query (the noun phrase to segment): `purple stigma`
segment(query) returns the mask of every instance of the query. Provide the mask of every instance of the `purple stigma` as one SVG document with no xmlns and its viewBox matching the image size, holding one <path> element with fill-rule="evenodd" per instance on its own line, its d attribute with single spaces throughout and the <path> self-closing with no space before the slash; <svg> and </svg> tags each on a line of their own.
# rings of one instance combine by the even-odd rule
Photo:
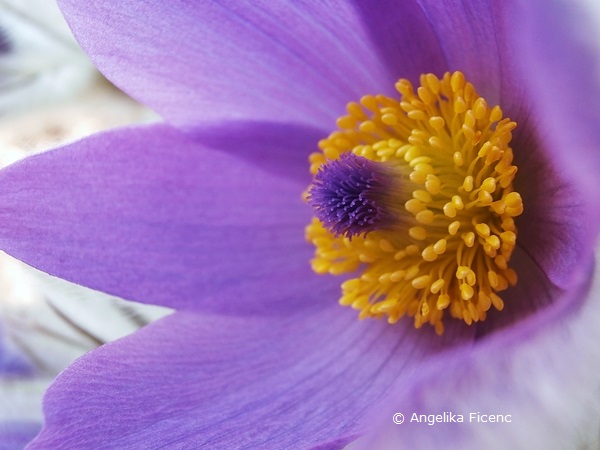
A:
<svg viewBox="0 0 600 450">
<path fill-rule="evenodd" d="M 370 232 L 391 225 L 393 217 L 385 203 L 384 199 L 389 196 L 390 189 L 393 183 L 388 169 L 380 163 L 375 162 L 351 153 L 343 153 L 338 160 L 329 161 L 319 169 L 309 190 L 308 202 L 315 209 L 315 214 L 327 230 L 338 236 L 343 235 L 350 238 L 357 235 L 365 235 Z"/>
</svg>

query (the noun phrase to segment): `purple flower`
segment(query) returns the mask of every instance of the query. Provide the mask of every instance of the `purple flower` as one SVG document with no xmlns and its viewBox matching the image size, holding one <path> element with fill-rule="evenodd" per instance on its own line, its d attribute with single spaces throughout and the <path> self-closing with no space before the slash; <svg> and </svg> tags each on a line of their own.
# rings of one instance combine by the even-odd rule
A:
<svg viewBox="0 0 600 450">
<path fill-rule="evenodd" d="M 0 413 L 0 449 L 17 449 L 22 448 L 37 435 L 41 428 L 41 423 L 37 422 L 30 414 L 23 417 L 23 412 L 31 408 L 31 397 L 35 397 L 35 387 L 27 384 L 35 381 L 33 364 L 25 356 L 21 354 L 9 343 L 4 335 L 4 330 L 0 327 L 0 398 L 3 409 Z M 42 391 L 38 391 L 38 403 L 40 396 Z"/>
<path fill-rule="evenodd" d="M 519 381 L 507 366 L 523 345 L 537 355 L 553 355 L 555 339 L 542 338 L 575 317 L 587 290 L 600 210 L 594 191 L 600 159 L 594 148 L 600 137 L 596 124 L 600 114 L 594 69 L 596 62 L 571 33 L 581 22 L 559 3 L 531 2 L 379 2 L 292 4 L 257 3 L 131 2 L 110 3 L 63 1 L 60 6 L 83 47 L 112 82 L 162 115 L 166 123 L 111 131 L 17 163 L 0 174 L 0 248 L 51 274 L 128 299 L 176 308 L 176 313 L 79 359 L 57 379 L 45 398 L 46 424 L 31 448 L 79 447 L 340 448 L 391 418 L 394 411 L 441 414 L 454 408 L 520 417 L 522 428 L 528 419 L 516 411 L 493 411 L 495 397 L 509 398 L 519 405 Z M 517 220 L 518 240 L 511 262 L 521 281 L 503 294 L 505 309 L 472 326 L 450 319 L 441 338 L 429 326 L 417 331 L 405 317 L 392 327 L 382 320 L 357 321 L 355 312 L 339 306 L 340 278 L 315 276 L 309 264 L 315 250 L 304 240 L 304 227 L 310 222 L 311 208 L 300 199 L 310 182 L 307 157 L 333 129 L 346 104 L 370 93 L 392 96 L 399 77 L 416 83 L 420 74 L 461 70 L 490 105 L 500 104 L 504 113 L 518 124 L 510 144 L 520 173 L 514 182 L 526 208 Z M 447 445 L 450 432 L 459 449 L 474 443 L 482 428 L 418 428 L 408 424 L 383 433 L 412 448 L 425 438 Z M 481 393 L 482 402 L 465 402 L 469 392 Z M 495 426 L 490 433 L 511 434 Z"/>
</svg>

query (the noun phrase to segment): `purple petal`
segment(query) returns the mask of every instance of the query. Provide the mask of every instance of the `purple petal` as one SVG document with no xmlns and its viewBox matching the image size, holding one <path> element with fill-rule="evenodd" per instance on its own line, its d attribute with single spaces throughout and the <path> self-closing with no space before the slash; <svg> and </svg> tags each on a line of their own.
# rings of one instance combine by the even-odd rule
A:
<svg viewBox="0 0 600 450">
<path fill-rule="evenodd" d="M 354 0 L 368 30 L 370 40 L 372 41 L 379 57 L 385 64 L 389 77 L 385 84 L 379 85 L 376 93 L 383 93 L 398 96 L 393 84 L 400 78 L 405 78 L 413 82 L 418 82 L 420 74 L 431 72 L 441 75 L 448 70 L 448 66 L 444 49 L 445 36 L 439 33 L 439 24 L 430 17 L 427 10 L 420 1 L 410 0 L 400 2 L 396 0 L 379 0 L 375 8 L 372 1 L 366 0 Z M 447 14 L 454 15 L 460 12 L 460 8 L 448 8 L 441 6 L 442 15 Z M 470 37 L 470 26 L 462 30 Z M 363 92 L 361 95 L 376 92 Z M 433 2 L 435 8 L 439 2 Z"/>
<path fill-rule="evenodd" d="M 461 70 L 490 104 L 499 103 L 507 116 L 519 123 L 512 142 L 516 164 L 519 168 L 515 184 L 525 202 L 525 212 L 517 221 L 519 247 L 513 258 L 513 265 L 519 269 L 520 281 L 516 288 L 504 293 L 507 309 L 500 314 L 491 313 L 490 320 L 479 326 L 479 334 L 484 335 L 549 305 L 563 289 L 569 289 L 577 280 L 581 263 L 589 258 L 596 237 L 600 208 L 593 204 L 599 197 L 589 194 L 595 190 L 595 178 L 600 169 L 600 152 L 595 151 L 600 138 L 600 109 L 597 102 L 586 101 L 586 94 L 600 99 L 597 81 L 593 78 L 597 72 L 591 68 L 598 58 L 573 41 L 575 34 L 562 20 L 565 16 L 555 4 L 550 9 L 544 1 L 524 8 L 516 2 L 463 2 L 456 0 L 434 1 L 420 0 L 418 4 L 439 40 L 445 62 L 440 64 L 435 45 L 429 40 L 418 41 L 414 45 L 429 48 L 430 63 L 419 66 L 417 72 Z M 401 77 L 406 72 L 403 41 L 392 37 L 403 31 L 404 14 L 416 16 L 419 12 L 397 7 L 396 2 L 381 2 L 376 9 L 365 6 L 365 16 L 374 40 L 378 45 L 382 56 Z M 583 26 L 583 21 L 572 20 L 568 25 Z M 558 108 L 555 94 L 562 96 Z M 566 115 L 564 105 L 571 109 Z M 571 88 L 577 86 L 574 96 Z"/>
<path fill-rule="evenodd" d="M 310 448 L 335 442 L 339 446 L 353 439 L 365 426 L 363 417 L 394 383 L 410 384 L 416 370 L 432 358 L 440 357 L 446 348 L 470 340 L 465 327 L 455 328 L 442 341 L 430 330 L 416 330 L 411 327 L 391 326 L 382 321 L 357 321 L 354 312 L 334 306 L 315 312 L 291 315 L 277 320 L 261 318 L 234 318 L 178 313 L 149 326 L 131 336 L 103 347 L 83 357 L 61 375 L 49 390 L 45 399 L 46 427 L 32 448 L 59 448 L 66 442 L 75 447 L 94 448 L 101 444 L 119 448 L 159 446 L 222 448 Z M 105 414 L 110 410 L 119 414 Z"/>
<path fill-rule="evenodd" d="M 459 70 L 465 73 L 467 79 L 475 85 L 479 93 L 491 104 L 501 102 L 504 108 L 509 100 L 518 99 L 522 90 L 515 86 L 513 78 L 513 57 L 505 42 L 507 35 L 513 31 L 503 21 L 504 11 L 510 9 L 512 5 L 505 6 L 505 2 L 480 1 L 476 2 L 464 2 L 460 0 L 417 0 L 413 2 L 399 2 L 394 0 L 380 1 L 375 9 L 370 1 L 357 0 L 370 34 L 380 56 L 386 65 L 393 81 L 402 77 L 418 83 L 419 74 L 431 72 L 439 76 L 445 72 Z"/>
<path fill-rule="evenodd" d="M 278 139 L 250 139 L 244 144 L 248 161 L 208 148 L 168 127 L 159 125 L 108 132 L 20 162 L 1 172 L 0 215 L 4 224 L 0 232 L 0 246 L 10 254 L 50 274 L 128 299 L 178 308 L 206 309 L 220 312 L 282 314 L 299 307 L 309 307 L 325 298 L 336 298 L 340 280 L 318 278 L 308 264 L 314 250 L 304 241 L 304 228 L 310 217 L 310 208 L 300 199 L 306 183 L 298 180 L 299 167 L 289 164 L 291 155 L 304 154 L 309 134 L 287 132 L 289 152 L 281 151 Z M 211 141 L 219 143 L 214 130 Z M 283 302 L 282 291 L 289 294 Z"/>
<path fill-rule="evenodd" d="M 533 314 L 556 303 L 568 301 L 568 297 L 564 296 L 564 291 L 557 287 L 549 280 L 547 275 L 539 265 L 521 246 L 516 246 L 511 265 L 520 276 L 516 286 L 500 293 L 500 295 L 504 302 L 504 307 L 503 311 L 490 310 L 486 320 L 477 324 L 477 338 L 485 337 L 503 328 L 508 332 L 518 323 L 526 320 Z M 577 268 L 580 277 L 579 282 L 585 285 L 588 281 L 587 276 L 589 274 L 586 263 Z M 584 269 L 585 276 L 581 277 L 581 269 Z"/>
<path fill-rule="evenodd" d="M 597 188 L 596 174 L 600 171 L 600 152 L 596 151 L 600 136 L 600 103 L 588 100 L 600 97 L 600 86 L 596 78 L 598 58 L 578 40 L 587 23 L 558 2 L 549 7 L 547 2 L 462 2 L 458 0 L 433 1 L 419 0 L 421 12 L 431 24 L 439 41 L 445 60 L 441 67 L 435 54 L 431 54 L 431 67 L 421 66 L 420 71 L 462 70 L 489 104 L 500 104 L 506 116 L 518 122 L 512 145 L 519 170 L 515 183 L 524 200 L 525 212 L 518 220 L 519 243 L 528 259 L 542 268 L 552 283 L 564 288 L 569 287 L 576 264 L 590 255 L 600 221 L 600 198 L 589 194 Z M 393 44 L 399 40 L 389 39 L 389 31 L 400 30 L 403 17 L 394 1 L 366 14 L 374 40 L 378 44 L 383 57 L 403 77 L 403 47 Z M 422 41 L 419 45 L 437 48 L 430 41 Z"/>
<path fill-rule="evenodd" d="M 596 212 L 586 203 L 585 196 L 582 192 L 582 177 L 568 173 L 560 165 L 560 155 L 552 154 L 557 150 L 552 143 L 545 143 L 539 136 L 541 132 L 538 126 L 533 126 L 533 113 L 518 125 L 525 129 L 516 135 L 512 145 L 515 152 L 515 163 L 519 168 L 515 181 L 515 188 L 522 196 L 524 203 L 524 212 L 516 221 L 518 232 L 518 245 L 522 250 L 521 254 L 531 261 L 530 268 L 524 267 L 522 279 L 536 274 L 538 265 L 551 282 L 562 288 L 568 288 L 581 261 L 590 257 L 595 237 L 589 226 L 595 220 Z"/>
<path fill-rule="evenodd" d="M 521 83 L 521 108 L 529 110 L 524 124 L 535 138 L 522 147 L 530 152 L 515 153 L 517 163 L 527 167 L 526 176 L 531 178 L 521 181 L 530 190 L 538 189 L 536 206 L 529 204 L 522 219 L 529 226 L 522 233 L 529 251 L 556 284 L 568 287 L 574 267 L 591 255 L 600 225 L 600 197 L 595 194 L 598 184 L 597 175 L 600 171 L 600 153 L 597 146 L 600 141 L 600 83 L 596 76 L 599 60 L 597 51 L 591 48 L 597 37 L 586 18 L 569 3 L 534 1 L 518 3 L 519 7 L 505 10 L 504 20 L 508 29 L 505 45 L 512 50 L 514 71 L 520 75 Z M 534 255 L 533 246 L 548 249 Z"/>
<path fill-rule="evenodd" d="M 396 0 L 378 0 L 376 8 L 370 0 L 354 0 L 368 30 L 369 38 L 373 43 L 376 51 L 387 70 L 388 78 L 385 83 L 377 86 L 376 92 L 363 92 L 361 96 L 367 93 L 382 93 L 397 96 L 394 85 L 399 78 L 405 78 L 414 83 L 418 82 L 420 74 L 435 73 L 440 76 L 449 69 L 445 45 L 447 36 L 440 32 L 440 23 L 432 19 L 426 6 L 420 1 L 410 0 L 400 2 Z M 441 16 L 452 16 L 463 22 L 470 19 L 462 14 L 462 7 L 439 5 L 440 2 L 432 2 L 431 8 L 440 7 Z M 468 24 L 460 30 L 461 37 L 466 37 L 470 40 L 478 36 Z"/>
<path fill-rule="evenodd" d="M 591 291 L 586 296 L 580 289 L 569 293 L 553 307 L 529 320 L 517 329 L 480 342 L 469 352 L 461 353 L 453 362 L 443 361 L 436 369 L 433 365 L 423 370 L 419 382 L 411 386 L 410 391 L 398 391 L 389 396 L 391 407 L 383 410 L 374 420 L 377 430 L 352 446 L 352 450 L 376 448 L 387 449 L 406 448 L 485 449 L 498 450 L 510 448 L 597 448 L 597 425 L 599 416 L 596 396 L 591 394 L 600 390 L 600 382 L 597 375 L 600 365 L 600 350 L 597 344 L 600 334 L 597 324 L 600 319 L 600 304 L 596 301 L 600 291 L 600 272 L 597 267 Z M 426 423 L 410 422 L 413 413 L 444 416 L 444 411 L 463 415 L 464 423 L 443 422 L 430 426 Z M 510 423 L 484 423 L 477 420 L 477 414 L 510 415 Z M 396 426 L 391 420 L 395 412 L 403 412 L 406 422 Z M 593 443 L 585 444 L 586 436 L 593 436 Z M 470 413 L 475 413 L 471 423 Z"/>
<path fill-rule="evenodd" d="M 200 123 L 224 120 L 248 120 L 289 122 L 333 126 L 335 118 L 343 113 L 345 104 L 387 83 L 387 74 L 369 40 L 359 12 L 346 2 L 293 4 L 283 5 L 267 1 L 248 4 L 237 2 L 179 2 L 175 5 L 159 2 L 82 2 L 65 0 L 60 2 L 61 8 L 79 42 L 104 74 L 127 93 L 156 110 L 168 121 L 187 128 L 194 127 Z"/>
<path fill-rule="evenodd" d="M 421 72 L 436 71 L 452 71 L 459 70 L 465 73 L 467 79 L 475 85 L 479 93 L 490 103 L 496 103 L 500 101 L 500 89 L 503 73 L 501 69 L 504 63 L 499 47 L 499 43 L 504 37 L 500 32 L 495 19 L 496 9 L 500 8 L 488 1 L 470 2 L 463 2 L 459 0 L 416 0 L 438 40 L 438 45 L 441 49 L 445 63 L 444 67 L 440 70 L 436 64 L 433 69 L 422 67 Z M 394 20 L 394 16 L 390 15 L 388 20 Z M 391 53 L 388 60 L 394 60 Z"/>
</svg>

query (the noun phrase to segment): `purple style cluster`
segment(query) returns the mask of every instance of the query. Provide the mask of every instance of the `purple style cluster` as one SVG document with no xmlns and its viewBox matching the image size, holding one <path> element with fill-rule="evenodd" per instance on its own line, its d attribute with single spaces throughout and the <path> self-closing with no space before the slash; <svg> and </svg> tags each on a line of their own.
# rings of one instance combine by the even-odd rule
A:
<svg viewBox="0 0 600 450">
<path fill-rule="evenodd" d="M 393 194 L 390 191 L 394 184 L 387 169 L 379 164 L 351 153 L 343 153 L 338 160 L 330 161 L 320 168 L 310 188 L 308 200 L 310 205 L 314 208 L 316 215 L 326 228 L 337 236 L 343 235 L 349 237 L 363 235 L 375 230 L 390 226 L 393 222 L 393 214 L 386 205 L 385 198 Z"/>
</svg>

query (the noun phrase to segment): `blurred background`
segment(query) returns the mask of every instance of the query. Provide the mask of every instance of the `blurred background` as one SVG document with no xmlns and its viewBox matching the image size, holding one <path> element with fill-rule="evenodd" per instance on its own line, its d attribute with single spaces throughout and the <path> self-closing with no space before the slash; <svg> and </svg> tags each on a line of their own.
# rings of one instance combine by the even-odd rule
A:
<svg viewBox="0 0 600 450">
<path fill-rule="evenodd" d="M 5 166 L 33 153 L 41 152 L 105 129 L 159 120 L 156 115 L 121 92 L 104 79 L 77 45 L 53 0 L 0 0 L 0 167 Z M 55 376 L 80 355 L 108 341 L 119 338 L 168 313 L 167 309 L 130 303 L 59 280 L 32 269 L 0 252 L 0 436 L 10 436 L 12 429 L 21 430 L 24 423 L 29 433 L 35 433 L 42 423 L 41 399 L 44 391 Z M 0 448 L 21 448 L 16 436 L 12 442 L 0 442 Z"/>
</svg>

